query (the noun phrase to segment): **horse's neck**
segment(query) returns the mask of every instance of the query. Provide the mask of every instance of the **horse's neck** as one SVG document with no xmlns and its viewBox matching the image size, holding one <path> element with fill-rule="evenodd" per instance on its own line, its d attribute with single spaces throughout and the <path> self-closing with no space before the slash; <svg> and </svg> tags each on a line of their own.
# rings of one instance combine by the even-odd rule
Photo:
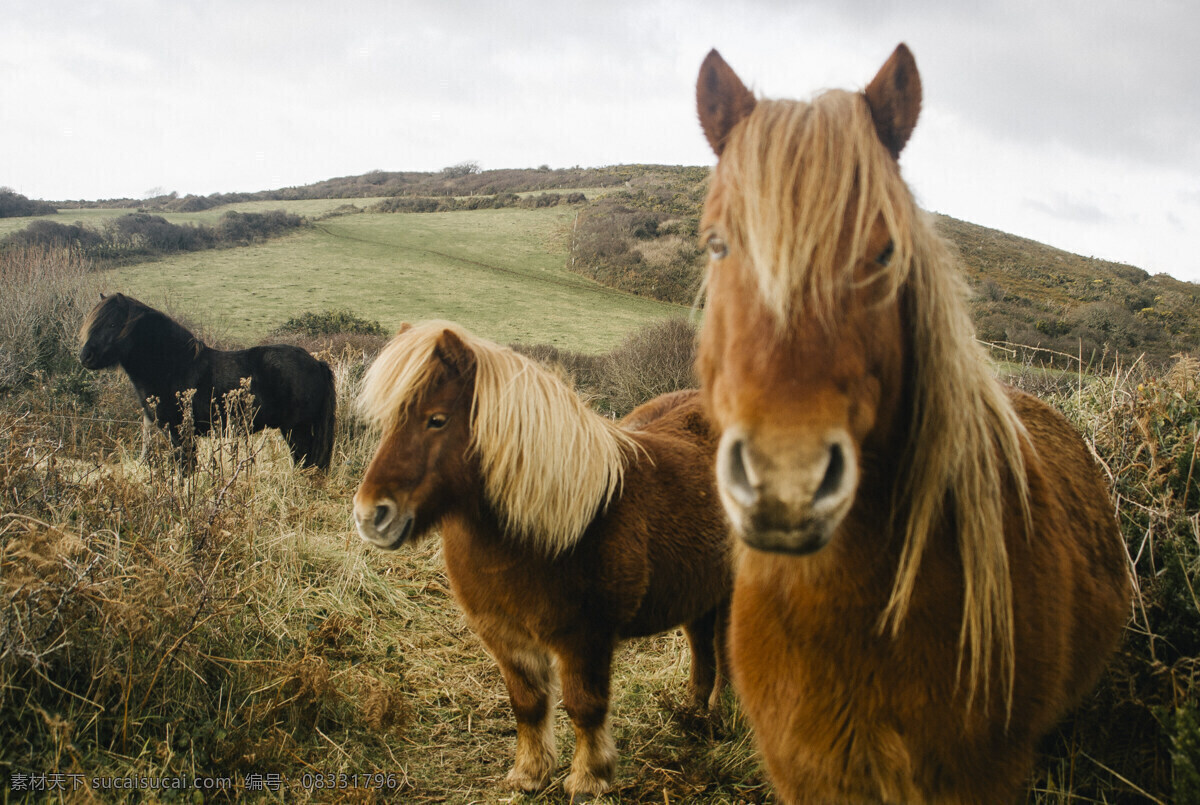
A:
<svg viewBox="0 0 1200 805">
<path fill-rule="evenodd" d="M 490 506 L 480 504 L 461 507 L 444 517 L 439 525 L 447 565 L 451 572 L 470 566 L 472 573 L 500 572 L 519 564 L 526 564 L 538 560 L 527 540 L 508 532 L 502 525 L 499 517 Z"/>
<path fill-rule="evenodd" d="M 180 379 L 187 376 L 194 371 L 199 360 L 204 358 L 208 348 L 202 344 L 196 349 L 197 340 L 188 332 L 168 321 L 156 320 L 144 321 L 137 326 L 143 329 L 132 334 L 133 344 L 122 363 L 123 368 L 132 380 L 139 385 L 149 387 L 174 387 Z"/>
</svg>

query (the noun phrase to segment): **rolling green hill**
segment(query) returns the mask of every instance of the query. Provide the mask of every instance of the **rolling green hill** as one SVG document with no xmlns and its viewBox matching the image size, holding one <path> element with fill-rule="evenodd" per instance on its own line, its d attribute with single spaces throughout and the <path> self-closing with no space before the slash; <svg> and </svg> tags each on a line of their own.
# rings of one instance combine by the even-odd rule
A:
<svg viewBox="0 0 1200 805">
<path fill-rule="evenodd" d="M 510 209 L 420 214 L 362 214 L 330 218 L 296 234 L 247 247 L 186 253 L 106 272 L 102 280 L 107 289 L 127 291 L 150 304 L 201 315 L 237 339 L 253 342 L 298 313 L 343 307 L 394 330 L 401 322 L 437 318 L 455 319 L 483 336 L 503 342 L 547 343 L 587 352 L 604 352 L 644 323 L 687 312 L 682 306 L 619 292 L 567 271 L 566 237 L 573 211 L 560 208 L 536 210 Z"/>
<path fill-rule="evenodd" d="M 590 352 L 607 349 L 632 327 L 693 305 L 704 263 L 696 232 L 709 170 L 699 167 L 628 165 L 593 169 L 480 171 L 466 163 L 433 173 L 377 172 L 273 191 L 81 203 L 48 217 L 101 230 L 134 207 L 177 224 L 213 225 L 229 211 L 261 213 L 282 208 L 316 222 L 314 228 L 277 240 L 245 247 L 165 256 L 155 262 L 121 268 L 106 276 L 106 285 L 215 315 L 236 338 L 258 338 L 291 315 L 338 305 L 392 326 L 406 319 L 440 316 L 460 319 L 483 334 L 501 340 L 533 339 Z M 1080 256 L 943 215 L 933 216 L 940 232 L 957 247 L 975 296 L 972 305 L 982 340 L 1041 348 L 1040 358 L 1055 361 L 1055 352 L 1092 361 L 1115 354 L 1158 361 L 1200 348 L 1200 286 L 1129 266 Z M 582 192 L 587 202 L 543 208 L 519 201 L 518 194 Z M 0 239 L 38 219 L 0 219 Z M 449 212 L 385 212 L 395 210 L 454 210 Z"/>
</svg>

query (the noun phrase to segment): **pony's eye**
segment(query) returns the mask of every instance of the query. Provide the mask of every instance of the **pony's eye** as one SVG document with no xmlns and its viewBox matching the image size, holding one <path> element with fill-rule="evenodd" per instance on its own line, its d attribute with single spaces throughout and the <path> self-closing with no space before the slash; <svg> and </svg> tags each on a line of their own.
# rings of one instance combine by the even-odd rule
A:
<svg viewBox="0 0 1200 805">
<path fill-rule="evenodd" d="M 893 255 L 894 249 L 894 242 L 890 240 L 885 247 L 875 259 L 878 264 L 885 267 L 888 266 L 889 262 Z"/>
<path fill-rule="evenodd" d="M 712 235 L 707 239 L 706 244 L 711 257 L 717 260 L 723 259 L 728 253 L 728 247 L 724 239 L 716 235 Z"/>
<path fill-rule="evenodd" d="M 427 422 L 427 428 L 433 430 L 441 429 L 447 422 L 447 416 L 443 414 L 438 413 L 430 416 Z"/>
</svg>

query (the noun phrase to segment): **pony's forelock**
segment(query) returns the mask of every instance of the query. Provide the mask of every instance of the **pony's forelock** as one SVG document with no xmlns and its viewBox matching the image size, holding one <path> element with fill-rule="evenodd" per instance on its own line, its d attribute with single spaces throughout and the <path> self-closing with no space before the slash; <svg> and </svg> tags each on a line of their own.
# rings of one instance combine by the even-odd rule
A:
<svg viewBox="0 0 1200 805">
<path fill-rule="evenodd" d="M 620 490 L 627 462 L 638 449 L 636 442 L 613 423 L 590 409 L 558 376 L 517 352 L 477 337 L 451 321 L 429 321 L 395 335 L 366 372 L 358 409 L 371 423 L 387 432 L 400 426 L 407 412 L 443 370 L 434 352 L 443 331 L 451 330 L 475 357 L 474 393 L 471 408 L 471 448 L 478 457 L 488 499 L 511 531 L 552 557 L 572 547 L 596 515 Z"/>
<path fill-rule="evenodd" d="M 127 298 L 120 294 L 114 294 L 105 297 L 98 302 L 86 316 L 80 326 L 78 337 L 81 344 L 87 341 L 95 328 L 118 316 L 124 319 L 128 317 L 128 311 Z"/>
<path fill-rule="evenodd" d="M 881 217 L 894 242 L 889 269 L 878 276 L 892 294 L 905 281 L 914 247 L 908 234 L 914 205 L 905 185 L 890 180 L 897 175 L 896 166 L 878 140 L 865 99 L 859 94 L 833 89 L 809 103 L 789 100 L 762 100 L 734 130 L 716 170 L 714 194 L 721 194 L 718 219 L 712 222 L 735 250 L 745 253 L 765 304 L 781 325 L 797 315 L 815 315 L 826 321 L 832 316 L 839 295 L 853 284 L 856 265 L 865 253 L 874 222 Z M 737 192 L 723 192 L 726 186 L 736 186 Z M 843 213 L 853 205 L 852 217 Z"/>
<path fill-rule="evenodd" d="M 396 335 L 388 342 L 365 372 L 357 402 L 357 410 L 371 425 L 387 433 L 403 425 L 409 408 L 419 400 L 438 370 L 438 366 L 432 358 L 437 339 L 444 328 L 436 327 L 437 322 L 432 322 L 425 326 L 415 327 Z"/>
<path fill-rule="evenodd" d="M 764 100 L 735 128 L 715 170 L 709 201 L 710 225 L 746 258 L 741 268 L 753 274 L 761 300 L 785 331 L 788 322 L 806 314 L 833 321 L 838 301 L 855 280 L 856 265 L 864 257 L 873 224 L 882 218 L 892 240 L 893 254 L 879 280 L 888 283 L 888 300 L 905 285 L 913 329 L 915 392 L 906 471 L 902 475 L 900 525 L 904 535 L 900 566 L 880 627 L 898 632 L 908 611 L 930 534 L 945 524 L 947 499 L 953 501 L 964 579 L 964 608 L 960 640 L 960 664 L 968 658 L 968 701 L 987 688 L 995 661 L 1011 707 L 1014 641 L 1011 580 L 1004 538 L 1004 488 L 1015 487 L 1026 523 L 1029 515 L 1022 446 L 1029 443 L 1023 426 L 976 340 L 965 302 L 965 287 L 948 249 L 913 200 L 894 160 L 878 140 L 864 96 L 834 89 L 809 102 Z"/>
</svg>

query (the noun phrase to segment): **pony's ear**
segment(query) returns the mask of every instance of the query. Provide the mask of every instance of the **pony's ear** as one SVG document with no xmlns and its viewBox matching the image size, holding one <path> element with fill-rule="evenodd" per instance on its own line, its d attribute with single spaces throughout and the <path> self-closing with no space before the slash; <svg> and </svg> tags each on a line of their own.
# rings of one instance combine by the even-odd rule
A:
<svg viewBox="0 0 1200 805">
<path fill-rule="evenodd" d="M 403 334 L 407 332 L 413 328 L 413 325 L 409 322 L 402 322 L 401 324 L 395 333 L 398 336 Z"/>
<path fill-rule="evenodd" d="M 697 81 L 697 105 L 701 126 L 710 145 L 718 157 L 722 154 L 729 134 L 735 125 L 751 113 L 756 105 L 754 95 L 745 86 L 716 50 L 712 49 L 702 64 Z"/>
<path fill-rule="evenodd" d="M 921 82 L 914 58 L 905 44 L 901 43 L 866 88 L 865 93 L 879 139 L 895 159 L 899 157 L 915 126 L 920 109 L 922 98 Z"/>
<path fill-rule="evenodd" d="M 103 292 L 99 292 L 99 298 L 102 302 L 106 297 L 106 296 Z"/>
<path fill-rule="evenodd" d="M 473 372 L 476 365 L 476 358 L 474 353 L 461 339 L 456 333 L 446 328 L 439 336 L 435 346 L 434 353 L 446 366 L 464 377 L 468 376 Z"/>
</svg>

